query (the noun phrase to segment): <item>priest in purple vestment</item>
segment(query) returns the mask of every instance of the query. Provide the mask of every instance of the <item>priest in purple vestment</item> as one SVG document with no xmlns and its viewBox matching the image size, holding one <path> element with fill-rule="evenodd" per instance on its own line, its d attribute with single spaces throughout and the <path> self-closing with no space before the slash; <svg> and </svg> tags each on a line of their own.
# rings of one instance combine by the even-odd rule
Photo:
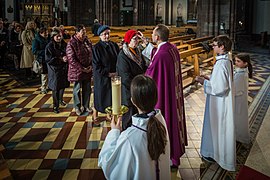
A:
<svg viewBox="0 0 270 180">
<path fill-rule="evenodd" d="M 171 156 L 172 166 L 178 166 L 180 163 L 180 158 L 185 152 L 185 145 L 187 145 L 187 137 L 185 116 L 183 91 L 181 70 L 180 57 L 178 50 L 175 46 L 168 42 L 169 34 L 169 29 L 164 25 L 159 24 L 153 31 L 152 38 L 153 42 L 157 44 L 157 48 L 153 48 L 153 44 L 148 44 L 145 50 L 152 53 L 149 53 L 151 62 L 145 74 L 153 78 L 157 84 L 158 92 L 158 100 L 157 104 L 155 108 L 160 109 L 165 119 L 167 126 L 170 140 L 171 152 Z"/>
</svg>

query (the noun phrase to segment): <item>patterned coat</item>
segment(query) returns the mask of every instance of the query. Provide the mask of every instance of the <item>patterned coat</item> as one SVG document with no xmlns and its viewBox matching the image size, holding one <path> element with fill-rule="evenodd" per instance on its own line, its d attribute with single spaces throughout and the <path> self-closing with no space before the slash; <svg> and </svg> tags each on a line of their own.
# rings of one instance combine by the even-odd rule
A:
<svg viewBox="0 0 270 180">
<path fill-rule="evenodd" d="M 73 35 L 67 46 L 66 50 L 66 54 L 68 59 L 69 66 L 68 73 L 68 79 L 71 83 L 72 82 L 90 79 L 88 80 L 91 80 L 92 75 L 92 71 L 89 73 L 83 72 L 82 69 L 87 67 L 92 66 L 92 45 L 91 41 L 86 38 L 82 41 L 79 40 L 76 36 L 77 35 Z"/>
</svg>

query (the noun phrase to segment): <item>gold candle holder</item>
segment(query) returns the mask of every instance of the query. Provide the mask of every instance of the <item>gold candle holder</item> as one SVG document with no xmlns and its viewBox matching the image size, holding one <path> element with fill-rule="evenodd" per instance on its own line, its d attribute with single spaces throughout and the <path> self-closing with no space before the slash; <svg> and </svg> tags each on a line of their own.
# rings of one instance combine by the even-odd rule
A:
<svg viewBox="0 0 270 180">
<path fill-rule="evenodd" d="M 115 123 L 117 123 L 117 120 L 119 116 L 121 116 L 127 112 L 128 112 L 129 108 L 126 106 L 122 105 L 120 108 L 119 114 L 113 114 L 112 107 L 112 106 L 106 108 L 105 111 L 105 112 L 111 116 L 113 116 L 115 120 Z"/>
</svg>

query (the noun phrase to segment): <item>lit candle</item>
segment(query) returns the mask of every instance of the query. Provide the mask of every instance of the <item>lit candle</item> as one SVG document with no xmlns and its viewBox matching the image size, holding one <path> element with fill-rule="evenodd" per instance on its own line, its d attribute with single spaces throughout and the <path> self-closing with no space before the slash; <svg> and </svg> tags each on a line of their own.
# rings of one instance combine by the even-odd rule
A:
<svg viewBox="0 0 270 180">
<path fill-rule="evenodd" d="M 120 114 L 121 104 L 121 77 L 119 76 L 115 76 L 111 78 L 112 90 L 112 114 L 114 115 L 118 115 Z"/>
</svg>

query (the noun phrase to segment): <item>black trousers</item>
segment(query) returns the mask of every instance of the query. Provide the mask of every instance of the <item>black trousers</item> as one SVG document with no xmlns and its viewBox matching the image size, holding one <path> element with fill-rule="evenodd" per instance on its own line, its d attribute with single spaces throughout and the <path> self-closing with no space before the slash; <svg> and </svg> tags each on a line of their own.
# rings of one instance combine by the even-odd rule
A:
<svg viewBox="0 0 270 180">
<path fill-rule="evenodd" d="M 7 52 L 7 50 L 6 46 L 2 46 L 2 48 L 0 45 L 0 67 L 3 67 L 5 64 L 6 58 L 5 60 L 6 57 L 5 56 Z"/>
<path fill-rule="evenodd" d="M 65 88 L 58 90 L 54 90 L 52 91 L 53 103 L 54 107 L 59 108 L 59 104 L 61 100 L 62 101 L 63 100 L 63 96 Z"/>
</svg>

